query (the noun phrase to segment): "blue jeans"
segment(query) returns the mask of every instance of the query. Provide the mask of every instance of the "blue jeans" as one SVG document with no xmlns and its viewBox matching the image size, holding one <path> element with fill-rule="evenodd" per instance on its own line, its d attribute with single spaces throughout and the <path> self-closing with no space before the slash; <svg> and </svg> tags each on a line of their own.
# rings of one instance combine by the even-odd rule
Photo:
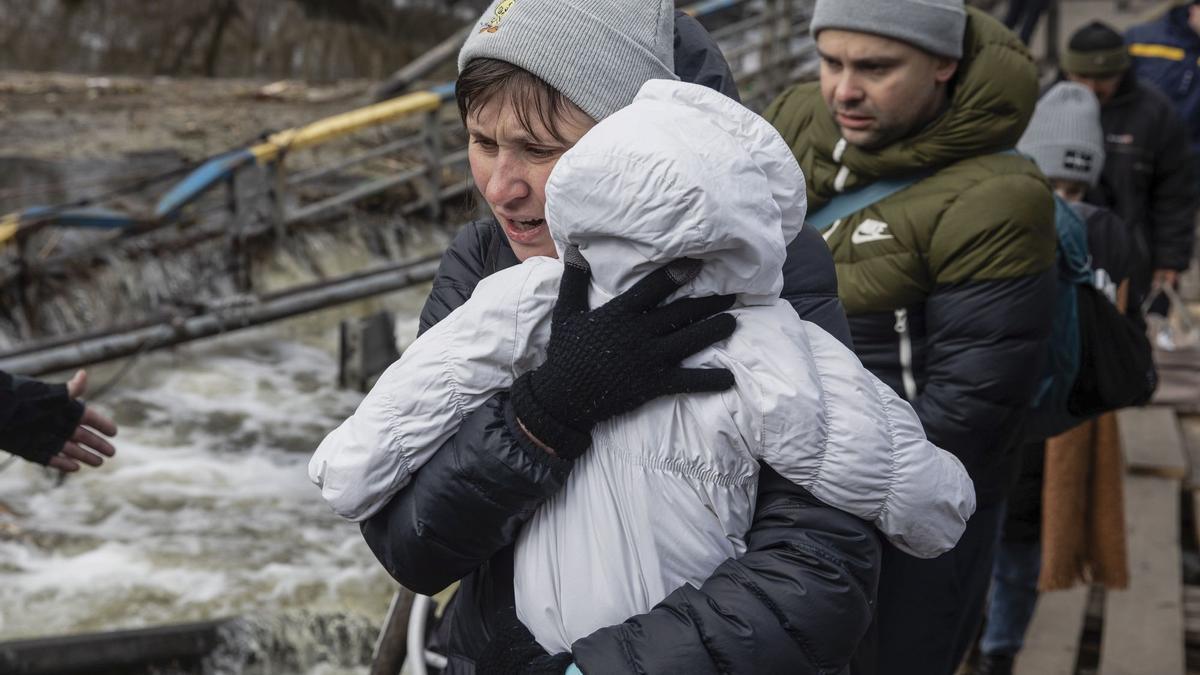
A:
<svg viewBox="0 0 1200 675">
<path fill-rule="evenodd" d="M 1030 623 L 1038 596 L 1037 583 L 1040 572 L 1041 556 L 1040 543 L 1001 541 L 995 558 L 985 626 L 980 642 L 981 653 L 992 655 L 1016 655 L 1021 649 L 1026 631 Z"/>
</svg>

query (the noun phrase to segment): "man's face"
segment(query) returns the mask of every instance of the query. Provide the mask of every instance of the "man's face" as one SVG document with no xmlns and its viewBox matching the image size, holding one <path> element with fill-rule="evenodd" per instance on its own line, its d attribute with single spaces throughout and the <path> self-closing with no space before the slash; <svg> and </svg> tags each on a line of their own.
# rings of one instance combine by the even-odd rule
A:
<svg viewBox="0 0 1200 675">
<path fill-rule="evenodd" d="M 536 120 L 532 132 L 523 127 L 516 112 L 500 96 L 495 101 L 469 114 L 465 120 L 469 136 L 468 157 L 474 181 L 501 226 L 517 258 L 522 261 L 533 256 L 557 257 L 557 253 L 545 220 L 545 190 L 548 179 L 559 158 L 596 123 L 572 105 L 565 118 L 559 121 L 561 139 L 556 139 L 552 133 Z"/>
<path fill-rule="evenodd" d="M 1066 73 L 1067 80 L 1084 85 L 1094 93 L 1102 106 L 1107 104 L 1115 96 L 1123 77 L 1123 73 L 1104 77 L 1091 77 Z"/>
<path fill-rule="evenodd" d="M 870 34 L 831 29 L 819 32 L 816 44 L 821 57 L 820 82 L 822 95 L 844 138 L 852 145 L 869 149 L 884 147 L 913 133 L 938 115 L 945 97 L 946 86 L 957 70 L 957 61 L 933 55 L 906 43 Z"/>
<path fill-rule="evenodd" d="M 1188 24 L 1195 33 L 1200 34 L 1200 4 L 1193 4 L 1189 7 Z"/>
</svg>

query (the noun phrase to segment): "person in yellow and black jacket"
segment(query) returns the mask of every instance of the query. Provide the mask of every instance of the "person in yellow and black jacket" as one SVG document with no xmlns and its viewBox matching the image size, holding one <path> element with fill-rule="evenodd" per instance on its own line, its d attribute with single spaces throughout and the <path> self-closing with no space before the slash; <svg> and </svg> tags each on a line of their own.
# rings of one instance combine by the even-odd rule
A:
<svg viewBox="0 0 1200 675">
<path fill-rule="evenodd" d="M 1192 0 L 1171 8 L 1153 21 L 1135 26 L 1127 31 L 1125 38 L 1132 61 L 1133 70 L 1142 81 L 1157 88 L 1173 102 L 1178 113 L 1189 128 L 1193 155 L 1200 155 L 1200 0 Z"/>
<path fill-rule="evenodd" d="M 1039 373 L 1038 361 L 1051 328 L 1056 240 L 1052 192 L 1033 162 L 1010 152 L 1028 124 L 1038 95 L 1035 64 L 1025 46 L 998 21 L 955 0 L 818 0 L 811 23 L 821 60 L 820 82 L 798 85 L 784 92 L 765 113 L 794 151 L 808 181 L 809 204 L 816 211 L 836 197 L 884 180 L 917 178 L 911 185 L 830 223 L 824 234 L 836 264 L 839 293 L 849 318 L 854 345 L 862 363 L 913 404 L 930 439 L 961 458 L 974 481 L 979 506 L 957 548 L 935 560 L 917 560 L 885 544 L 875 628 L 860 647 L 854 672 L 948 675 L 955 671 L 978 627 L 1021 429 Z"/>
</svg>

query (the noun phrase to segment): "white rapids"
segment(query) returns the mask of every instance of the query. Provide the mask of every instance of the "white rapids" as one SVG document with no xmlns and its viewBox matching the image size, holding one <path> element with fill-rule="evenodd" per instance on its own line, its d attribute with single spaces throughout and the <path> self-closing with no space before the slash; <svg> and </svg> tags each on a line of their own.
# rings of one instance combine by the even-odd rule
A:
<svg viewBox="0 0 1200 675">
<path fill-rule="evenodd" d="M 0 472 L 0 640 L 141 627 L 234 616 L 268 617 L 246 634 L 277 649 L 280 641 L 314 642 L 322 632 L 355 633 L 339 651 L 331 645 L 294 644 L 285 671 L 332 672 L 362 672 L 395 586 L 373 557 L 355 526 L 333 515 L 306 477 L 306 462 L 324 435 L 353 411 L 362 394 L 338 389 L 329 321 L 302 343 L 311 321 L 302 319 L 201 342 L 141 358 L 126 378 L 94 405 L 113 415 L 120 426 L 117 456 L 98 470 L 84 469 L 59 484 L 52 472 L 19 460 Z M 93 386 L 105 382 L 117 365 L 93 370 Z M 409 310 L 425 289 L 403 294 Z M 398 330 L 410 335 L 416 324 L 410 320 Z M 321 630 L 295 628 L 320 621 Z M 339 628 L 327 629 L 332 616 Z"/>
</svg>

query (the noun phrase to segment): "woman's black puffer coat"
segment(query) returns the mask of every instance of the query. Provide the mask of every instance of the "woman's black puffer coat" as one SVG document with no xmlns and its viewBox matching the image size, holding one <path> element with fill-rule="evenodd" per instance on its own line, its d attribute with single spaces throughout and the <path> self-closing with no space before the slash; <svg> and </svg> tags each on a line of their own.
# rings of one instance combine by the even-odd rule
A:
<svg viewBox="0 0 1200 675">
<path fill-rule="evenodd" d="M 682 587 L 646 614 L 600 630 L 574 644 L 573 657 L 584 673 L 841 673 L 871 621 L 880 566 L 880 544 L 872 525 L 823 504 L 764 465 L 760 474 L 758 501 L 744 556 L 724 562 L 700 588 Z M 497 609 L 513 606 L 511 547 L 520 529 L 542 503 L 561 488 L 572 466 L 509 434 L 507 394 L 501 392 L 475 411 L 400 493 L 361 527 L 365 538 L 380 561 L 401 584 L 419 593 L 432 594 L 461 579 L 460 587 L 437 628 L 434 644 L 449 657 L 448 674 L 468 675 L 491 634 L 489 623 Z M 419 322 L 422 333 L 467 300 L 482 277 L 518 263 L 497 224 L 487 219 L 465 226 L 444 256 Z M 817 324 L 849 346 L 849 328 L 837 294 L 836 274 L 827 246 L 816 231 L 807 227 L 788 248 L 783 295 L 803 318 Z M 694 18 L 676 14 L 676 71 L 683 79 L 706 84 L 736 98 L 736 89 L 720 52 Z"/>
</svg>

